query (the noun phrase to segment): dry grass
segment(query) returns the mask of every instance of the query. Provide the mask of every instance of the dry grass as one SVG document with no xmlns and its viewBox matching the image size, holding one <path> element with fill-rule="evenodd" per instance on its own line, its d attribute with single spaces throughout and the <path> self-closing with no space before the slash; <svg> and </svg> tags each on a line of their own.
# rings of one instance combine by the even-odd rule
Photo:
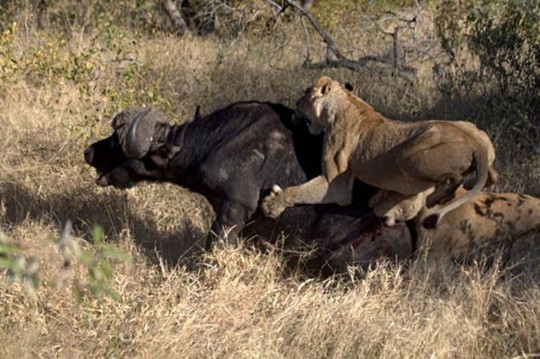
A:
<svg viewBox="0 0 540 359">
<path fill-rule="evenodd" d="M 223 247 L 205 259 L 201 270 L 191 271 L 183 267 L 168 268 L 147 262 L 130 241 L 130 236 L 121 239 L 121 247 L 131 252 L 136 260 L 131 265 L 119 267 L 114 285 L 121 300 L 85 300 L 76 306 L 67 287 L 55 288 L 46 284 L 34 301 L 29 300 L 18 285 L 5 285 L 2 291 L 2 357 L 191 357 L 426 357 L 510 357 L 538 352 L 540 328 L 537 318 L 540 313 L 538 285 L 514 279 L 503 279 L 498 271 L 481 271 L 477 268 L 462 269 L 435 279 L 421 272 L 421 263 L 409 268 L 393 265 L 380 266 L 369 273 L 361 283 L 348 283 L 333 279 L 323 282 L 281 276 L 279 256 L 274 253 L 269 255 L 237 247 Z M 54 272 L 54 259 L 39 243 L 43 241 L 44 226 L 27 224 L 23 233 L 33 238 L 31 253 L 36 250 L 48 274 Z"/>
<path fill-rule="evenodd" d="M 293 104 L 301 90 L 322 72 L 302 69 L 303 45 L 292 37 L 281 33 L 266 41 L 228 40 L 187 36 L 181 39 L 163 34 L 140 36 L 134 45 L 130 34 L 120 31 L 106 49 L 96 32 L 72 32 L 68 37 L 58 30 L 42 30 L 21 26 L 4 48 L 12 48 L 21 68 L 4 72 L 0 95 L 1 156 L 0 161 L 0 228 L 40 264 L 43 283 L 33 300 L 20 284 L 9 283 L 3 276 L 0 285 L 0 358 L 49 357 L 136 357 L 140 358 L 261 357 L 378 357 L 385 358 L 526 357 L 540 354 L 540 287 L 532 270 L 508 271 L 457 266 L 446 272 L 425 272 L 421 261 L 407 264 L 382 263 L 362 280 L 337 278 L 322 281 L 286 272 L 279 251 L 260 252 L 243 247 L 222 246 L 204 258 L 197 249 L 213 217 L 208 205 L 198 196 L 171 185 L 145 185 L 126 191 L 97 188 L 92 170 L 83 163 L 82 152 L 90 142 L 108 133 L 110 117 L 124 105 L 151 104 L 178 122 L 190 118 L 199 103 L 205 114 L 233 101 L 256 99 Z M 77 303 L 72 292 L 74 278 L 85 279 L 85 267 L 75 262 L 69 271 L 62 269 L 62 258 L 53 242 L 67 218 L 74 220 L 75 236 L 89 249 L 90 230 L 96 223 L 105 227 L 106 239 L 131 255 L 131 263 L 118 263 L 112 288 L 119 294 L 119 299 L 86 297 Z M 427 70 L 419 85 L 413 86 L 392 77 L 379 81 L 368 72 L 355 74 L 342 70 L 327 70 L 326 74 L 354 83 L 360 94 L 386 114 L 402 117 L 468 117 L 467 109 L 449 105 L 439 98 Z M 506 180 L 499 188 L 539 194 L 537 158 L 522 153 L 519 163 L 503 151 L 499 155 L 499 167 Z M 63 38 L 67 43 L 47 55 L 69 70 L 50 73 L 51 64 L 32 55 L 34 50 L 47 48 L 47 42 L 59 43 Z M 77 67 L 68 60 L 85 55 L 94 68 L 80 80 L 69 80 L 67 71 Z M 119 48 L 124 60 L 116 61 Z M 500 148 L 511 147 L 501 139 Z"/>
</svg>

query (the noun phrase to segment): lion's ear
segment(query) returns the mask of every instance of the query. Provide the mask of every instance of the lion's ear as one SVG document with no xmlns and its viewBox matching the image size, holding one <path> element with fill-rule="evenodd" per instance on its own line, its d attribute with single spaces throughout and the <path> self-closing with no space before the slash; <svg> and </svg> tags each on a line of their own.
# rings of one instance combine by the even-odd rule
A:
<svg viewBox="0 0 540 359">
<path fill-rule="evenodd" d="M 347 83 L 346 82 L 344 86 L 345 88 L 345 89 L 352 92 L 354 89 L 353 85 L 348 82 Z"/>
<path fill-rule="evenodd" d="M 329 93 L 332 88 L 333 81 L 330 77 L 324 76 L 317 81 L 316 87 L 321 90 L 320 91 L 322 95 L 327 95 L 325 94 Z"/>
</svg>

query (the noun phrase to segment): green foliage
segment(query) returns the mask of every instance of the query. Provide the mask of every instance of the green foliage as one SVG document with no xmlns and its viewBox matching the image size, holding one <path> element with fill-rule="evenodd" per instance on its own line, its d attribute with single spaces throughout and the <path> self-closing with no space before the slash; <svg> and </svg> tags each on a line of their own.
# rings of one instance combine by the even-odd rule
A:
<svg viewBox="0 0 540 359">
<path fill-rule="evenodd" d="M 313 13 L 325 28 L 332 30 L 333 29 L 340 26 L 343 18 L 348 17 L 354 19 L 358 19 L 363 16 L 367 15 L 371 15 L 384 12 L 396 8 L 402 8 L 415 5 L 414 0 L 317 0 L 314 2 Z"/>
<path fill-rule="evenodd" d="M 111 284 L 114 279 L 114 265 L 118 262 L 129 262 L 130 258 L 128 254 L 120 250 L 114 245 L 105 242 L 103 229 L 99 226 L 94 226 L 92 232 L 93 244 L 86 249 L 82 250 L 77 240 L 71 234 L 71 224 L 69 220 L 63 231 L 58 246 L 63 255 L 62 274 L 54 281 L 58 286 L 64 282 L 63 278 L 66 273 L 72 270 L 73 262 L 79 263 L 86 271 L 86 275 L 81 279 L 74 275 L 71 284 L 78 303 L 88 296 L 95 298 L 105 295 L 116 299 L 119 295 L 111 288 Z M 36 260 L 26 255 L 20 246 L 10 241 L 4 233 L 0 232 L 0 268 L 4 268 L 11 282 L 23 283 L 27 294 L 33 298 L 40 286 L 41 270 Z"/>
<path fill-rule="evenodd" d="M 154 31 L 165 28 L 163 14 L 159 1 L 131 0 L 91 0 L 87 1 L 65 0 L 1 0 L 0 5 L 0 28 L 8 26 L 12 21 L 33 20 L 34 24 L 42 28 L 60 27 L 67 32 L 86 30 L 99 27 L 112 22 L 119 26 L 140 30 Z"/>
<path fill-rule="evenodd" d="M 19 67 L 17 62 L 14 59 L 15 35 L 16 30 L 17 32 L 17 25 L 14 21 L 9 27 L 4 30 L 0 33 L 0 90 L 4 87 L 7 81 L 11 79 L 13 74 L 17 71 Z"/>
<path fill-rule="evenodd" d="M 225 3 L 218 1 L 194 0 L 186 0 L 189 10 L 184 12 L 187 22 L 196 30 L 200 33 L 212 33 L 220 36 L 235 37 L 246 34 L 259 35 L 266 32 L 271 29 L 275 19 L 275 14 L 274 10 L 266 0 L 230 0 Z"/>
<path fill-rule="evenodd" d="M 75 138 L 78 143 L 86 143 L 88 136 L 94 135 L 87 129 L 94 129 L 108 109 L 103 104 L 112 104 L 115 108 L 122 108 L 136 104 L 149 104 L 166 108 L 172 105 L 165 97 L 159 95 L 158 82 L 152 80 L 152 63 L 148 61 L 138 61 L 138 42 L 141 35 L 136 31 L 127 32 L 112 21 L 104 21 L 101 27 L 87 36 L 87 40 L 75 47 L 69 37 L 42 31 L 38 40 L 27 43 L 26 47 L 20 48 L 20 38 L 24 35 L 18 24 L 14 22 L 0 34 L 0 90 L 6 91 L 11 85 L 20 81 L 39 87 L 48 87 L 55 83 L 59 97 L 63 92 L 76 88 L 81 106 L 67 108 L 70 114 L 82 119 L 78 122 L 65 122 L 64 127 L 71 133 L 75 132 Z M 54 104 L 54 97 L 51 104 L 43 103 L 44 107 L 49 108 L 53 117 L 58 109 Z"/>
<path fill-rule="evenodd" d="M 70 233 L 71 224 L 68 222 L 62 234 L 60 247 L 64 255 L 64 267 L 69 268 L 72 257 L 82 264 L 86 270 L 87 274 L 84 281 L 75 280 L 73 284 L 74 292 L 76 297 L 80 302 L 88 292 L 93 297 L 98 297 L 102 294 L 117 299 L 118 297 L 117 293 L 109 286 L 114 278 L 114 272 L 113 261 L 128 262 L 130 259 L 128 255 L 117 248 L 113 245 L 104 242 L 104 232 L 102 226 L 94 226 L 92 230 L 93 245 L 85 250 L 81 250 L 75 238 L 72 237 Z"/>
<path fill-rule="evenodd" d="M 5 269 L 9 278 L 12 282 L 23 283 L 27 294 L 31 297 L 35 297 L 35 292 L 39 287 L 41 283 L 39 272 L 39 266 L 36 261 L 31 258 L 27 258 L 22 255 L 22 250 L 19 245 L 11 242 L 3 232 L 0 232 L 0 267 Z"/>
<path fill-rule="evenodd" d="M 0 71 L 4 80 L 9 81 L 17 80 L 22 77 L 29 82 L 38 86 L 46 86 L 53 82 L 61 80 L 65 80 L 77 83 L 82 83 L 90 81 L 93 77 L 95 64 L 91 58 L 95 51 L 77 53 L 70 48 L 66 40 L 44 42 L 28 48 L 22 53 L 15 51 L 14 32 L 17 31 L 17 23 L 13 23 L 10 29 L 6 30 L 3 37 L 4 41 L 0 40 Z"/>
<path fill-rule="evenodd" d="M 490 114 L 497 113 L 497 120 L 510 119 L 506 125 L 528 138 L 529 142 L 537 142 L 540 130 L 540 92 L 540 8 L 540 3 L 536 0 L 506 0 L 502 1 L 484 0 L 473 2 L 463 0 L 443 2 L 438 10 L 436 21 L 438 33 L 443 48 L 448 56 L 442 88 L 447 96 L 477 96 L 485 100 L 485 109 L 491 109 Z"/>
<path fill-rule="evenodd" d="M 356 2 L 345 0 L 338 0 L 334 1 L 324 1 L 316 2 L 313 11 L 314 16 L 320 21 L 321 25 L 328 29 L 332 30 L 336 27 L 341 23 L 341 19 L 347 14 L 352 14 L 361 12 L 358 2 Z"/>
</svg>

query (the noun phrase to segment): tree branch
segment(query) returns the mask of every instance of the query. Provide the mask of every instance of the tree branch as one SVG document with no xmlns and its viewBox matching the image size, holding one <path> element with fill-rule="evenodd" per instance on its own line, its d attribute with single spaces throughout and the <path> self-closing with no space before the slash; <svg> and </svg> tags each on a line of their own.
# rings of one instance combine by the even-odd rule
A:
<svg viewBox="0 0 540 359">
<path fill-rule="evenodd" d="M 287 6 L 291 6 L 295 8 L 310 21 L 312 25 L 322 38 L 334 55 L 339 59 L 346 59 L 346 58 L 337 47 L 335 43 L 309 11 L 294 1 L 290 0 L 285 0 Z"/>
<path fill-rule="evenodd" d="M 311 45 L 309 35 L 305 28 L 304 22 L 302 21 L 306 35 L 307 55 L 306 61 L 303 65 L 309 68 L 345 68 L 353 71 L 357 71 L 366 68 L 379 74 L 387 74 L 388 70 L 375 70 L 368 67 L 368 62 L 375 62 L 392 65 L 392 74 L 397 75 L 412 81 L 415 77 L 417 73 L 416 69 L 408 66 L 404 66 L 399 55 L 399 32 L 403 26 L 396 26 L 392 32 L 383 30 L 378 21 L 371 19 L 381 33 L 392 37 L 393 43 L 392 59 L 388 60 L 383 57 L 372 55 L 365 56 L 357 60 L 353 60 L 346 57 L 339 49 L 336 44 L 311 13 L 298 3 L 292 0 L 285 0 L 280 12 L 281 13 L 286 9 L 290 7 L 294 8 L 310 21 L 311 24 L 327 45 L 329 52 L 336 56 L 334 60 L 327 54 L 324 61 L 316 63 L 311 63 Z M 415 23 L 418 16 L 418 13 L 411 19 L 401 18 L 392 13 L 393 16 L 407 23 Z M 272 0 L 268 0 L 273 6 L 278 5 Z"/>
</svg>

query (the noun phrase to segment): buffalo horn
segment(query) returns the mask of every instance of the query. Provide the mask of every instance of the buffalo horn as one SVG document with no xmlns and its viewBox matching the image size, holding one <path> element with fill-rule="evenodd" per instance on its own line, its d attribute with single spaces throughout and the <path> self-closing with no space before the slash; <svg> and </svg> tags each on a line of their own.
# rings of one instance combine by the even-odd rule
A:
<svg viewBox="0 0 540 359">
<path fill-rule="evenodd" d="M 146 155 L 150 149 L 152 143 L 153 125 L 151 129 L 150 127 L 142 125 L 145 127 L 139 130 L 141 124 L 141 120 L 153 109 L 147 108 L 136 115 L 136 116 L 131 123 L 126 138 L 126 154 L 128 158 L 139 159 Z"/>
</svg>

